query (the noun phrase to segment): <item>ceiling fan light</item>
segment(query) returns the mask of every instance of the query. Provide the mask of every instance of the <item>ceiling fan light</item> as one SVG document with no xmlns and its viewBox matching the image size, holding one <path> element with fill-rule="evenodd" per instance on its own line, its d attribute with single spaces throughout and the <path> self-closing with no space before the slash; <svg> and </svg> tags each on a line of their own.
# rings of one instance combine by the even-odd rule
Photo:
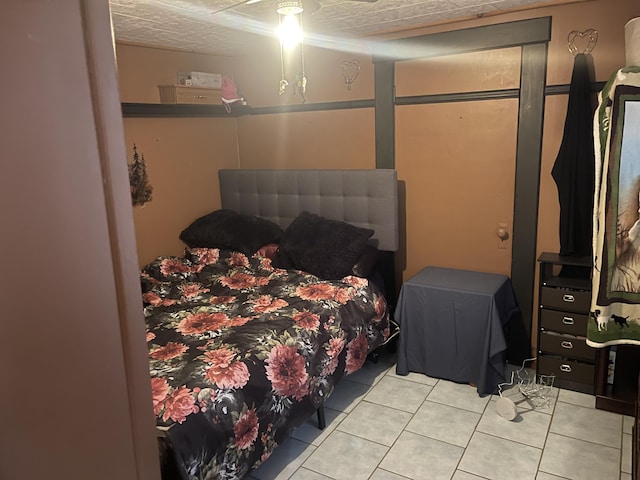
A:
<svg viewBox="0 0 640 480">
<path fill-rule="evenodd" d="M 278 14 L 283 15 L 293 15 L 302 13 L 304 9 L 301 0 L 278 0 L 276 10 Z"/>
<path fill-rule="evenodd" d="M 297 16 L 293 15 L 285 15 L 280 24 L 278 34 L 281 44 L 286 50 L 292 49 L 303 41 L 303 32 Z"/>
</svg>

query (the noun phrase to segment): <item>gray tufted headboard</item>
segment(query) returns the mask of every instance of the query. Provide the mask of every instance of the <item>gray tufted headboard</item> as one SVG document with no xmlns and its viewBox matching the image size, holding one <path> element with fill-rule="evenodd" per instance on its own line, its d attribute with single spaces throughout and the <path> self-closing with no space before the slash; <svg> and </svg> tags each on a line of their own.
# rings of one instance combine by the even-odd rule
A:
<svg viewBox="0 0 640 480">
<path fill-rule="evenodd" d="M 224 169 L 219 171 L 219 176 L 222 208 L 265 218 L 277 223 L 284 229 L 304 210 L 330 219 L 344 221 L 357 226 L 374 229 L 379 250 L 396 251 L 399 244 L 397 175 L 395 170 L 387 169 L 354 170 L 268 170 Z"/>
</svg>

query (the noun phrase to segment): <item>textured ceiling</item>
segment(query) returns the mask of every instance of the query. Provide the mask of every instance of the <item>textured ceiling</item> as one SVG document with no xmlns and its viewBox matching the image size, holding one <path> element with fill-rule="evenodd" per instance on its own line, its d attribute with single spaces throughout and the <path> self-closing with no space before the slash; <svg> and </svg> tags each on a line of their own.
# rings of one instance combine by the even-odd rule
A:
<svg viewBox="0 0 640 480">
<path fill-rule="evenodd" d="M 273 36 L 278 17 L 275 11 L 276 0 L 263 0 L 253 4 L 245 4 L 240 0 L 110 0 L 116 41 L 221 55 L 242 55 Z M 357 49 L 357 38 L 370 35 L 455 19 L 460 19 L 543 3 L 539 0 L 380 0 L 371 4 L 365 0 L 304 0 L 307 2 L 303 20 L 307 43 L 339 49 Z M 547 0 L 545 4 L 554 3 Z"/>
</svg>

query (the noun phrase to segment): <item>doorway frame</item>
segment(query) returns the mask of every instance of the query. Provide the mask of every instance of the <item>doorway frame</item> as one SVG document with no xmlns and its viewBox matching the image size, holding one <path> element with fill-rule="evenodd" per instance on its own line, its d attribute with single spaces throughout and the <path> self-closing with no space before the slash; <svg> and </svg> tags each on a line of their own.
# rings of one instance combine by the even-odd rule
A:
<svg viewBox="0 0 640 480">
<path fill-rule="evenodd" d="M 523 324 L 530 343 L 532 336 L 533 303 L 536 266 L 538 213 L 543 128 L 548 46 L 551 36 L 551 16 L 537 18 L 385 41 L 377 45 L 373 53 L 374 73 L 376 168 L 395 168 L 395 108 L 399 103 L 395 95 L 395 62 L 429 58 L 521 46 L 520 83 L 517 97 L 519 101 L 518 113 L 512 245 L 511 280 L 521 312 Z M 464 93 L 464 100 L 474 100 L 473 94 Z M 487 99 L 487 92 L 479 92 L 478 99 Z M 448 94 L 447 99 L 455 102 L 455 94 Z M 492 98 L 501 98 L 498 94 Z"/>
</svg>

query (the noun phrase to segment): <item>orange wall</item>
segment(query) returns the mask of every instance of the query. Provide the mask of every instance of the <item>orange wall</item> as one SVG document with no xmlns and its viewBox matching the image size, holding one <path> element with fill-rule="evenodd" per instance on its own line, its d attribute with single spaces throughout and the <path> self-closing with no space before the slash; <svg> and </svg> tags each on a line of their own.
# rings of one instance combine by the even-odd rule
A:
<svg viewBox="0 0 640 480">
<path fill-rule="evenodd" d="M 178 237 L 181 231 L 196 218 L 220 207 L 217 173 L 219 168 L 235 168 L 239 167 L 238 150 L 238 136 L 235 117 L 224 118 L 124 118 L 125 140 L 128 151 L 127 160 L 131 162 L 134 144 L 144 158 L 150 182 L 153 188 L 152 200 L 144 205 L 134 207 L 134 212 L 139 262 L 144 265 L 161 255 L 180 255 L 185 247 Z M 157 85 L 174 83 L 177 71 L 197 71 L 218 72 L 232 76 L 231 63 L 229 58 L 117 44 L 117 58 L 122 102 L 160 103 Z"/>
<path fill-rule="evenodd" d="M 242 168 L 375 168 L 375 124 L 373 107 L 315 112 L 246 116 L 240 118 L 238 123 L 240 162 Z M 370 45 L 362 41 L 350 43 L 351 51 L 336 51 L 313 45 L 311 41 L 304 46 L 304 71 L 308 80 L 305 95 L 306 103 L 341 102 L 374 99 L 374 70 L 370 54 Z M 294 87 L 296 70 L 301 66 L 299 52 L 285 53 L 285 75 L 290 83 L 283 95 L 278 94 L 281 75 L 280 48 L 278 43 L 265 40 L 262 50 L 250 56 L 235 59 L 234 68 L 236 82 L 251 106 L 303 105 L 303 98 Z M 348 90 L 340 63 L 345 62 L 359 62 L 359 69 L 355 80 Z"/>
<path fill-rule="evenodd" d="M 117 43 L 116 48 L 121 102 L 138 103 L 160 103 L 158 85 L 174 85 L 177 81 L 177 72 L 188 71 L 197 71 L 218 73 L 233 77 L 232 60 L 228 57 L 143 47 Z"/>
<path fill-rule="evenodd" d="M 396 167 L 399 177 L 406 182 L 406 249 L 407 267 L 404 274 L 406 280 L 425 266 L 429 265 L 506 274 L 511 273 L 511 241 L 504 241 L 504 249 L 498 248 L 499 240 L 496 234 L 499 223 L 506 223 L 509 231 L 513 221 L 516 137 L 518 108 L 518 99 L 407 106 L 396 108 Z"/>
<path fill-rule="evenodd" d="M 495 232 L 499 223 L 512 221 L 517 100 L 507 100 L 419 106 L 400 106 L 396 108 L 396 168 L 407 192 L 406 278 L 427 264 L 509 273 L 511 244 L 500 250 Z M 628 19 L 640 15 L 640 2 L 633 0 L 595 0 L 522 11 L 396 33 L 350 45 L 353 51 L 332 51 L 312 46 L 305 46 L 305 65 L 308 81 L 307 102 L 341 101 L 373 98 L 373 67 L 370 58 L 361 54 L 376 40 L 426 34 L 551 15 L 552 27 L 546 82 L 550 85 L 570 83 L 573 59 L 565 44 L 569 31 L 596 28 L 600 37 L 593 54 L 597 80 L 603 81 L 624 62 L 624 26 Z M 345 167 L 375 166 L 375 146 L 373 108 L 356 111 L 357 118 L 340 111 L 245 117 L 239 123 L 240 165 L 255 167 L 301 166 L 320 168 L 333 164 L 329 151 L 357 152 L 356 162 L 343 155 L 339 158 Z M 513 48 L 396 64 L 396 91 L 399 96 L 507 88 L 518 88 L 519 82 L 520 48 Z M 538 251 L 557 250 L 559 246 L 557 190 L 550 173 L 562 137 L 567 95 L 547 97 L 541 178 Z M 234 66 L 236 78 L 252 105 L 300 104 L 300 97 L 288 93 L 279 98 L 277 88 L 281 68 L 277 46 L 267 44 L 262 51 L 248 58 L 238 59 Z M 340 62 L 354 58 L 360 59 L 361 71 L 351 91 L 346 89 L 341 77 Z M 319 138 L 333 140 L 318 149 Z"/>
<path fill-rule="evenodd" d="M 178 237 L 181 231 L 193 220 L 220 207 L 220 197 L 217 173 L 219 168 L 238 168 L 236 121 L 225 118 L 188 118 L 174 119 L 124 118 L 125 139 L 128 150 L 128 158 L 130 162 L 135 142 L 139 154 L 143 154 L 149 179 L 153 189 L 152 200 L 144 205 L 134 207 L 134 213 L 139 261 L 142 266 L 161 255 L 180 255 L 185 247 Z"/>
<path fill-rule="evenodd" d="M 325 48 L 304 45 L 304 63 L 307 82 L 305 97 L 308 103 L 372 99 L 374 95 L 373 68 L 370 53 L 370 45 L 364 48 L 360 42 L 353 45 L 357 52 L 332 51 Z M 301 97 L 294 90 L 294 68 L 284 71 L 290 83 L 283 95 L 279 95 L 279 84 L 281 76 L 280 51 L 278 44 L 265 42 L 262 50 L 253 55 L 235 59 L 234 68 L 236 82 L 251 106 L 294 105 L 303 103 Z M 359 61 L 360 69 L 356 79 L 348 90 L 340 65 L 344 61 L 355 61 Z M 360 50 L 365 50 L 368 54 L 362 54 Z"/>
<path fill-rule="evenodd" d="M 309 113 L 300 113 L 261 115 L 240 118 L 238 123 L 240 156 L 242 168 L 354 168 L 371 169 L 375 168 L 375 142 L 373 109 L 357 109 L 353 110 L 325 111 Z"/>
<path fill-rule="evenodd" d="M 429 105 L 400 106 L 396 108 L 396 165 L 400 178 L 407 178 L 407 235 L 406 246 L 407 268 L 403 274 L 407 279 L 426 265 L 432 265 L 505 274 L 511 273 L 511 241 L 500 242 L 496 234 L 499 224 L 506 224 L 507 231 L 511 232 L 514 197 L 515 160 L 518 106 L 517 99 L 488 101 L 456 102 Z M 396 91 L 398 96 L 421 95 L 519 88 L 520 47 L 396 63 Z"/>
<path fill-rule="evenodd" d="M 511 245 L 500 251 L 495 233 L 498 221 L 512 222 L 516 100 L 441 105 L 397 107 L 396 112 L 396 167 L 407 192 L 407 246 L 405 279 L 427 263 L 490 271 L 508 271 Z M 252 168 L 375 168 L 374 108 L 246 116 L 235 119 L 217 119 L 237 132 L 220 135 L 226 128 L 207 129 L 212 136 L 204 141 L 199 135 L 184 142 L 178 126 L 186 120 L 126 119 L 125 125 L 129 147 L 135 140 L 148 163 L 155 190 L 153 201 L 136 214 L 142 261 L 160 253 L 176 253 L 181 247 L 174 237 L 192 217 L 184 214 L 208 211 L 217 201 L 215 171 L 224 165 Z M 593 0 L 545 7 L 380 36 L 378 40 L 446 31 L 544 16 L 553 17 L 547 76 L 548 85 L 570 83 L 573 60 L 565 42 L 570 31 L 596 28 L 600 35 L 593 53 L 596 79 L 601 82 L 624 63 L 624 23 L 640 14 L 640 2 L 633 0 Z M 200 63 L 201 57 L 121 45 L 118 50 L 124 101 L 154 101 L 155 85 L 169 80 L 177 69 L 204 69 L 230 72 L 251 106 L 297 105 L 303 101 L 290 85 L 283 96 L 279 96 L 280 62 L 278 46 L 265 42 L 263 49 L 251 56 L 232 59 L 209 57 L 212 64 Z M 518 87 L 519 79 L 519 48 L 396 65 L 397 95 L 407 95 Z M 309 43 L 305 47 L 306 103 L 373 99 L 374 71 L 370 56 L 372 40 L 345 44 L 340 52 Z M 546 98 L 537 251 L 558 250 L 558 206 L 556 186 L 550 174 L 561 139 L 568 96 L 558 95 Z M 178 166 L 187 158 L 208 177 L 187 194 L 175 194 L 164 200 L 163 178 L 177 182 L 180 175 L 190 175 Z M 341 61 L 359 59 L 360 73 L 351 90 L 346 88 L 340 67 Z M 167 122 L 161 148 L 155 146 L 159 122 Z M 158 226 L 168 215 L 173 217 L 170 225 Z M 204 124 L 212 120 L 192 119 L 194 124 Z M 440 125 L 436 119 L 445 117 L 448 123 Z M 141 211 L 158 209 L 154 216 Z M 479 206 L 478 195 L 484 195 L 483 206 Z M 173 236 L 171 240 L 162 239 L 163 233 Z M 170 168 L 170 174 L 160 173 L 163 168 Z M 179 180 L 189 186 L 188 177 Z M 169 150 L 174 158 L 164 158 Z M 439 152 L 430 155 L 437 144 Z M 144 146 L 138 138 L 146 138 Z"/>
</svg>

